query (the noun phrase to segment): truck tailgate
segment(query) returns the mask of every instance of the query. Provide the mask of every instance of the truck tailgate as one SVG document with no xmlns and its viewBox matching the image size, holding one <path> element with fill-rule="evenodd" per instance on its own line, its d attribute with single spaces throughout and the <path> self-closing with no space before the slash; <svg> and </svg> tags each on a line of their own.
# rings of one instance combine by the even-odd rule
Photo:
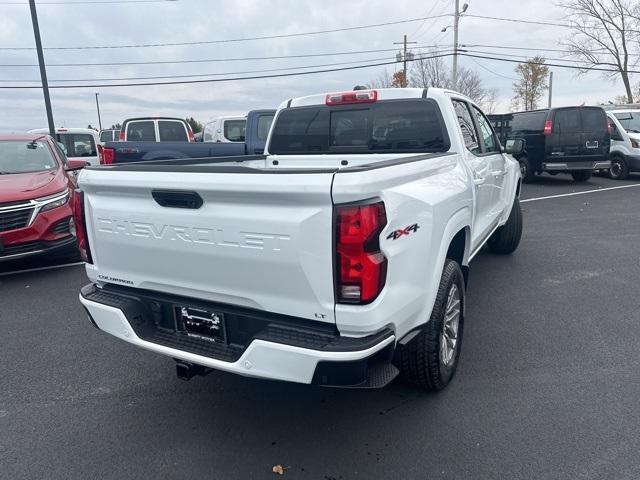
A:
<svg viewBox="0 0 640 480">
<path fill-rule="evenodd" d="M 80 187 L 85 193 L 85 209 L 89 242 L 93 255 L 93 265 L 87 265 L 87 273 L 91 279 L 100 283 L 111 283 L 252 308 L 319 321 L 334 322 L 334 301 L 332 255 L 332 204 L 330 196 L 332 173 L 243 173 L 118 171 L 96 169 L 82 171 Z M 162 198 L 181 199 L 174 192 L 196 193 L 203 201 L 199 208 L 187 205 L 161 206 Z"/>
</svg>

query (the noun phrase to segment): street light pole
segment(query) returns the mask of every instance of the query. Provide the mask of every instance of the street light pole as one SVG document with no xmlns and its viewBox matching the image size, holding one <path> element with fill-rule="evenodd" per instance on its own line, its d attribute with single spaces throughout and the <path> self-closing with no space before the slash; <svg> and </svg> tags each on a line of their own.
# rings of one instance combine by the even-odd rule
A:
<svg viewBox="0 0 640 480">
<path fill-rule="evenodd" d="M 99 130 L 102 131 L 101 119 L 100 112 L 98 97 L 99 93 L 96 92 L 95 94 L 97 111 L 99 124 Z"/>
<path fill-rule="evenodd" d="M 455 91 L 457 87 L 457 78 L 458 64 L 457 66 L 458 58 L 458 40 L 459 18 L 459 0 L 455 0 L 454 25 L 454 45 L 452 75 L 452 87 Z"/>
<path fill-rule="evenodd" d="M 48 124 L 49 132 L 52 137 L 55 138 L 55 130 L 52 112 L 47 78 L 42 46 L 35 3 L 35 0 L 29 0 L 29 4 L 30 8 L 35 40 L 40 72 L 43 91 Z"/>
</svg>

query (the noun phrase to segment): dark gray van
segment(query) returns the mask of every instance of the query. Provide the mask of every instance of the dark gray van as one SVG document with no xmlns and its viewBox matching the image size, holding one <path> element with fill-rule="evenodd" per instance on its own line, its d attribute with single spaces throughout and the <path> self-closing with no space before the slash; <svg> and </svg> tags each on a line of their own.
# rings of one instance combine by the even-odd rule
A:
<svg viewBox="0 0 640 480">
<path fill-rule="evenodd" d="M 536 175 L 546 171 L 551 174 L 562 173 L 570 173 L 575 181 L 587 181 L 594 171 L 608 169 L 610 165 L 609 155 L 610 141 L 609 123 L 602 107 L 584 107 L 566 107 L 514 113 L 510 126 L 511 130 L 507 137 L 507 141 L 519 138 L 525 139 L 525 151 L 516 157 L 520 163 L 524 182 L 532 182 Z"/>
</svg>

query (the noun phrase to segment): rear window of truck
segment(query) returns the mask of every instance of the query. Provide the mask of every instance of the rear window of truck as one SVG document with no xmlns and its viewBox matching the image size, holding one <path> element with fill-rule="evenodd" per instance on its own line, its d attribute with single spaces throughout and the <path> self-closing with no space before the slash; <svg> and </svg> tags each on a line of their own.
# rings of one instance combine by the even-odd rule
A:
<svg viewBox="0 0 640 480">
<path fill-rule="evenodd" d="M 158 123 L 159 137 L 160 141 L 188 142 L 188 137 L 186 129 L 183 123 L 176 121 L 167 121 L 159 120 Z"/>
<path fill-rule="evenodd" d="M 283 110 L 279 115 L 274 126 L 269 152 L 273 154 L 316 153 L 364 153 L 443 152 L 449 150 L 450 144 L 438 105 L 432 100 L 392 100 L 364 105 L 324 106 L 300 107 Z"/>
<path fill-rule="evenodd" d="M 223 130 L 224 136 L 228 141 L 235 142 L 244 142 L 245 140 L 246 120 L 225 120 L 224 123 L 224 128 Z"/>
<path fill-rule="evenodd" d="M 581 112 L 583 127 L 585 132 L 603 132 L 607 129 L 607 125 L 606 114 L 602 109 L 598 108 L 582 108 Z"/>
<path fill-rule="evenodd" d="M 517 113 L 513 115 L 513 119 L 511 123 L 511 127 L 512 131 L 537 131 L 542 132 L 544 128 L 544 124 L 547 116 L 547 109 L 542 111 L 524 113 Z"/>
<path fill-rule="evenodd" d="M 155 142 L 156 139 L 155 134 L 155 127 L 154 123 L 151 119 L 150 121 L 133 121 L 128 123 L 126 127 L 126 141 L 150 141 Z"/>
<path fill-rule="evenodd" d="M 67 157 L 93 157 L 97 156 L 96 145 L 93 135 L 87 134 L 59 133 L 57 135 L 57 140 L 65 145 Z"/>
<path fill-rule="evenodd" d="M 560 109 L 555 112 L 554 121 L 554 129 L 557 129 L 557 133 L 580 133 L 582 130 L 580 111 L 576 108 L 571 108 L 569 109 Z"/>
</svg>

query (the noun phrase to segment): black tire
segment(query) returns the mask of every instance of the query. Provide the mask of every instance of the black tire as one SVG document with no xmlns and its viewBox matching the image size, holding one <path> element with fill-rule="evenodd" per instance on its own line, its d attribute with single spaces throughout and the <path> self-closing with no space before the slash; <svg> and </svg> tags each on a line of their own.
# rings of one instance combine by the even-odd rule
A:
<svg viewBox="0 0 640 480">
<path fill-rule="evenodd" d="M 531 183 L 535 181 L 535 172 L 532 168 L 530 162 L 526 156 L 524 156 L 517 159 L 520 165 L 522 180 L 525 183 Z"/>
<path fill-rule="evenodd" d="M 617 155 L 611 157 L 611 166 L 608 172 L 610 178 L 618 180 L 623 180 L 627 178 L 629 174 L 629 168 L 626 162 L 623 157 Z"/>
<path fill-rule="evenodd" d="M 592 171 L 576 171 L 571 173 L 571 175 L 576 182 L 585 182 L 589 180 L 592 176 Z"/>
<path fill-rule="evenodd" d="M 459 359 L 462 342 L 464 318 L 465 287 L 463 274 L 457 262 L 447 258 L 445 263 L 434 306 L 429 320 L 422 330 L 406 345 L 400 346 L 397 363 L 403 379 L 413 385 L 431 391 L 438 391 L 444 389 L 451 381 L 455 373 Z M 459 315 L 457 321 L 455 340 L 451 349 L 447 351 L 446 355 L 450 355 L 448 363 L 444 361 L 440 350 L 444 341 L 448 348 L 451 344 L 444 339 L 445 315 L 447 311 L 449 299 L 455 287 L 459 298 Z M 450 336 L 452 331 L 450 327 L 447 331 Z"/>
<path fill-rule="evenodd" d="M 512 254 L 517 248 L 521 239 L 523 226 L 521 209 L 519 200 L 516 196 L 512 208 L 506 223 L 495 231 L 490 238 L 488 242 L 489 249 L 494 253 L 501 254 Z"/>
</svg>

